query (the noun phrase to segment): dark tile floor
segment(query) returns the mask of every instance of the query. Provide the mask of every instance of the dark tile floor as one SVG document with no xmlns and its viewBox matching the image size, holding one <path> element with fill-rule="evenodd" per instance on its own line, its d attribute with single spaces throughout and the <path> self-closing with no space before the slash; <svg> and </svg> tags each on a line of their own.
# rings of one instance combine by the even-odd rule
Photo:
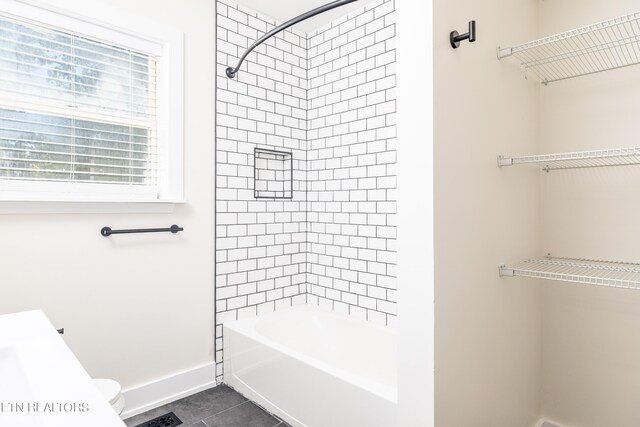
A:
<svg viewBox="0 0 640 427">
<path fill-rule="evenodd" d="M 180 427 L 290 427 L 289 425 L 268 413 L 229 387 L 223 384 L 218 386 L 165 405 L 125 420 L 127 426 L 132 427 L 170 412 L 174 413 L 183 423 Z"/>
</svg>

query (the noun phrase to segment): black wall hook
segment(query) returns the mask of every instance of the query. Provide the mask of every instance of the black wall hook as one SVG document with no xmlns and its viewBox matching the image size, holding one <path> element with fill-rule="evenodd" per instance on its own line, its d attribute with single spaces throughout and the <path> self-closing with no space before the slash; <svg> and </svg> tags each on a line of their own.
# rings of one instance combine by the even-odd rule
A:
<svg viewBox="0 0 640 427">
<path fill-rule="evenodd" d="M 450 41 L 452 48 L 456 49 L 460 46 L 460 42 L 467 39 L 471 42 L 476 42 L 476 24 L 475 20 L 471 20 L 473 21 L 469 21 L 469 31 L 466 33 L 461 35 L 455 30 L 450 33 Z"/>
</svg>

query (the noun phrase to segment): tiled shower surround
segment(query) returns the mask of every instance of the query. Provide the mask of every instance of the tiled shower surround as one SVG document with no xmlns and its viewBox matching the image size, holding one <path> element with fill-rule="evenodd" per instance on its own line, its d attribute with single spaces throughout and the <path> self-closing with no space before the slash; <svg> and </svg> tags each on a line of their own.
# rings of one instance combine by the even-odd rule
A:
<svg viewBox="0 0 640 427">
<path fill-rule="evenodd" d="M 395 213 L 396 161 L 395 118 L 395 45 L 394 0 L 368 2 L 359 9 L 310 34 L 287 30 L 270 39 L 249 55 L 235 79 L 226 78 L 226 66 L 235 66 L 238 58 L 250 44 L 277 24 L 271 19 L 230 1 L 219 1 L 217 19 L 217 63 L 216 304 L 216 354 L 218 380 L 222 379 L 222 325 L 226 321 L 308 302 L 382 324 L 393 324 L 396 315 L 395 242 L 396 234 Z M 255 147 L 293 153 L 293 199 L 255 199 L 254 194 L 254 151 Z"/>
<path fill-rule="evenodd" d="M 374 3 L 308 36 L 308 74 L 307 159 L 308 245 L 307 263 L 308 301 L 331 306 L 335 310 L 383 324 L 390 324 L 396 312 L 395 247 L 396 230 L 395 223 L 396 152 L 395 141 L 395 47 L 394 2 Z"/>
</svg>

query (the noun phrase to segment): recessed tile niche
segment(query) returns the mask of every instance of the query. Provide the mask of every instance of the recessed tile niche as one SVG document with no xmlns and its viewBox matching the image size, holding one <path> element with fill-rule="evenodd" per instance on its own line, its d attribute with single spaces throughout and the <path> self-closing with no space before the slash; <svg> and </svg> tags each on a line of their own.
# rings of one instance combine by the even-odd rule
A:
<svg viewBox="0 0 640 427">
<path fill-rule="evenodd" d="M 254 148 L 254 197 L 257 199 L 293 199 L 293 175 L 292 166 L 293 164 L 292 153 L 288 152 L 258 148 Z"/>
</svg>

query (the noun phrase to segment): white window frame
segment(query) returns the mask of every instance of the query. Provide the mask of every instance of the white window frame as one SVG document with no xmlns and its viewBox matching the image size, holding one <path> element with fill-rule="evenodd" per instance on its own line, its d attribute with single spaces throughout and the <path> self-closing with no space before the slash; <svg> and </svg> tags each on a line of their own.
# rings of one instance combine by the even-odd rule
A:
<svg viewBox="0 0 640 427">
<path fill-rule="evenodd" d="M 124 186 L 108 184 L 22 181 L 0 180 L 0 212 L 16 213 L 23 210 L 29 213 L 37 212 L 40 205 L 45 212 L 77 212 L 82 211 L 93 212 L 100 211 L 100 203 L 108 211 L 118 211 L 118 206 L 123 206 L 122 212 L 140 211 L 159 212 L 171 211 L 174 203 L 184 203 L 184 156 L 183 149 L 184 127 L 184 34 L 176 29 L 148 21 L 142 17 L 124 16 L 120 13 L 111 19 L 117 20 L 118 26 L 105 20 L 104 16 L 96 17 L 84 16 L 35 1 L 27 0 L 0 0 L 0 9 L 3 14 L 42 25 L 55 27 L 64 30 L 158 56 L 157 96 L 162 100 L 157 107 L 157 145 L 159 163 L 157 180 L 158 194 L 149 194 L 148 187 L 126 186 L 127 193 L 122 192 Z M 16 103 L 4 105 L 0 99 L 0 106 L 10 107 Z M 137 30 L 122 29 L 123 24 Z M 157 209 L 160 204 L 166 208 Z"/>
</svg>

